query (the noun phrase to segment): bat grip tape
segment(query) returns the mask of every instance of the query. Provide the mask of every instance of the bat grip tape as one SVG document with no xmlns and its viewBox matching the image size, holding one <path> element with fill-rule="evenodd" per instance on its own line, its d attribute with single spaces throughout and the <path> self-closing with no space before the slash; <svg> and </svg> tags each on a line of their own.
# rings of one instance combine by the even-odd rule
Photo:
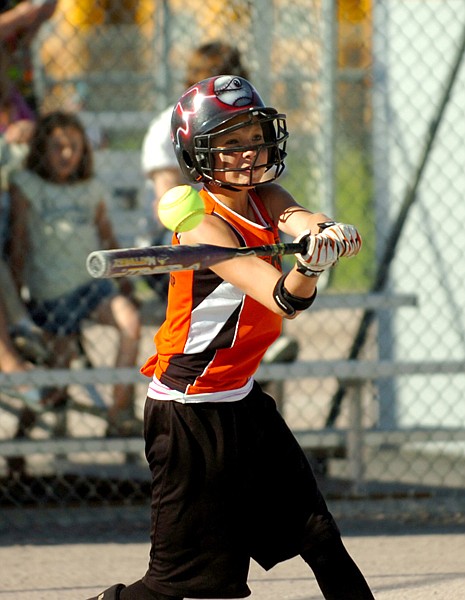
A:
<svg viewBox="0 0 465 600">
<path fill-rule="evenodd" d="M 292 294 L 285 289 L 284 282 L 287 276 L 286 272 L 278 280 L 273 291 L 273 297 L 277 305 L 289 316 L 294 316 L 296 312 L 305 310 L 311 306 L 315 300 L 317 295 L 317 289 L 310 298 L 302 298 Z"/>
</svg>

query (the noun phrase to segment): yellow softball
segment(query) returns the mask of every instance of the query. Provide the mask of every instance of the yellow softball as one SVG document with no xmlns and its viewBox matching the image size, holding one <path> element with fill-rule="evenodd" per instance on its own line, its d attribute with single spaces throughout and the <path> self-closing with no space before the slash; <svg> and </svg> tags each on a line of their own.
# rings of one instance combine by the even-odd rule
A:
<svg viewBox="0 0 465 600">
<path fill-rule="evenodd" d="M 172 231 L 179 232 L 189 231 L 199 225 L 203 218 L 205 213 L 204 203 L 198 192 L 194 188 L 189 185 L 180 185 L 172 188 L 163 194 L 158 203 L 158 215 L 159 219 L 164 226 Z"/>
</svg>

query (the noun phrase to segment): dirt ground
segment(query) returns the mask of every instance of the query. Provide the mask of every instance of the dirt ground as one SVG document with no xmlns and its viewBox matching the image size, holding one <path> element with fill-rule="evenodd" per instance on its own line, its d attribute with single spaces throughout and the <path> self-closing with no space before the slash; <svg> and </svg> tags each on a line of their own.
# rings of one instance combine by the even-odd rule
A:
<svg viewBox="0 0 465 600">
<path fill-rule="evenodd" d="M 3 511 L 0 523 L 0 599 L 8 600 L 84 600 L 118 581 L 129 583 L 140 578 L 146 568 L 148 551 L 148 509 L 141 507 L 45 509 Z M 378 600 L 464 600 L 465 572 L 463 566 L 465 551 L 465 526 L 441 523 L 403 523 L 395 518 L 362 520 L 345 518 L 339 521 L 346 545 L 368 580 Z M 311 573 L 300 558 L 295 558 L 265 573 L 255 562 L 251 566 L 249 583 L 253 600 L 316 600 L 322 597 Z"/>
</svg>

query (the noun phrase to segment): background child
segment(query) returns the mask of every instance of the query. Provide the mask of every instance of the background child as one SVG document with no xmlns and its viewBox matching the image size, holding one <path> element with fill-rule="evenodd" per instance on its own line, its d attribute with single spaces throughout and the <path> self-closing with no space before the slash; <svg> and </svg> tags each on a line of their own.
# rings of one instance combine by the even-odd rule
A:
<svg viewBox="0 0 465 600">
<path fill-rule="evenodd" d="M 140 323 L 138 310 L 130 298 L 122 294 L 113 281 L 91 279 L 86 270 L 86 258 L 91 251 L 100 248 L 116 248 L 117 243 L 107 211 L 107 192 L 94 175 L 91 147 L 82 124 L 74 114 L 57 111 L 43 116 L 38 119 L 25 164 L 26 169 L 16 172 L 12 177 L 11 190 L 12 212 L 12 235 L 11 254 L 13 271 L 18 286 L 26 286 L 30 296 L 30 310 L 35 322 L 47 332 L 53 342 L 53 352 L 57 366 L 67 366 L 72 358 L 71 339 L 79 335 L 83 319 L 90 318 L 100 323 L 115 326 L 120 336 L 115 366 L 123 367 L 132 366 L 136 363 L 140 333 Z M 109 412 L 108 435 L 127 435 L 140 432 L 139 424 L 133 418 L 133 385 L 115 384 L 114 389 L 114 402 Z"/>
</svg>

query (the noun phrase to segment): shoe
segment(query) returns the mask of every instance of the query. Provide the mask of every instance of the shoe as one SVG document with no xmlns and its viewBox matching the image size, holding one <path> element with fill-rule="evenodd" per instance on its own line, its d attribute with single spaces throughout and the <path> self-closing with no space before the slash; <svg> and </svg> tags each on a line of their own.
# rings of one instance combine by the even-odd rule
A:
<svg viewBox="0 0 465 600">
<path fill-rule="evenodd" d="M 21 325 L 14 325 L 9 330 L 13 343 L 24 359 L 34 363 L 35 364 L 47 364 L 50 359 L 50 353 L 40 330 Z"/>
<path fill-rule="evenodd" d="M 63 409 L 68 405 L 69 401 L 68 388 L 66 387 L 61 387 L 48 386 L 41 388 L 42 399 L 41 401 L 45 410 L 52 410 Z"/>
<path fill-rule="evenodd" d="M 120 596 L 120 592 L 126 587 L 125 585 L 120 583 L 113 586 L 104 591 L 97 596 L 87 599 L 90 600 L 119 600 Z"/>
<path fill-rule="evenodd" d="M 2 392 L 11 397 L 20 400 L 31 410 L 35 413 L 39 413 L 48 410 L 54 410 L 62 408 L 67 404 L 68 399 L 67 388 L 60 388 L 50 387 L 36 388 L 25 385 L 16 387 L 2 388 Z"/>
<path fill-rule="evenodd" d="M 12 388 L 2 388 L 2 393 L 4 393 L 12 398 L 15 398 L 20 400 L 29 408 L 35 412 L 40 412 L 43 408 L 41 403 L 42 401 L 42 394 L 40 389 L 25 385 Z"/>
</svg>

